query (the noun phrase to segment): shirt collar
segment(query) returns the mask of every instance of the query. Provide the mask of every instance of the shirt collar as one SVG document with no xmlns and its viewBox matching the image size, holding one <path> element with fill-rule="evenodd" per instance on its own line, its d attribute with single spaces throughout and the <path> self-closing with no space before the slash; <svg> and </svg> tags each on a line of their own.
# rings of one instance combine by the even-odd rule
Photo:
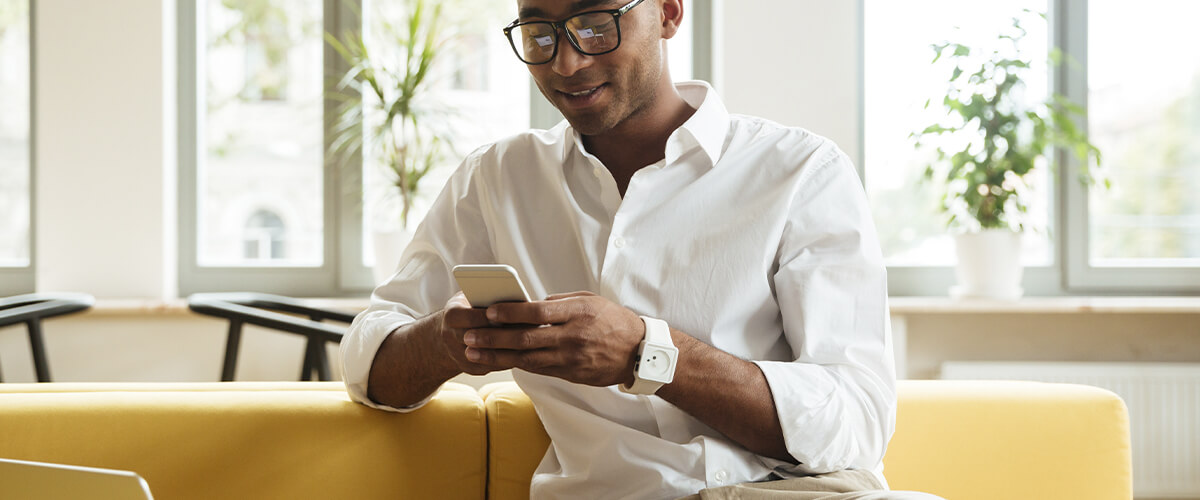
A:
<svg viewBox="0 0 1200 500">
<path fill-rule="evenodd" d="M 666 143 L 665 156 L 666 164 L 671 165 L 695 147 L 700 147 L 704 152 L 711 166 L 715 166 L 722 155 L 730 118 L 727 110 L 717 94 L 707 82 L 695 80 L 676 83 L 676 87 L 685 101 L 696 110 L 688 120 L 670 135 Z M 562 129 L 563 161 L 566 162 L 573 148 L 577 148 L 585 157 L 589 155 L 583 146 L 581 135 L 563 119 L 554 129 Z"/>
<path fill-rule="evenodd" d="M 666 145 L 665 158 L 669 166 L 694 147 L 698 146 L 702 148 L 713 167 L 717 164 L 722 154 L 729 127 L 729 115 L 723 103 L 709 84 L 702 81 L 677 82 L 676 87 L 689 106 L 696 109 L 695 113 L 678 129 L 669 137 Z"/>
</svg>

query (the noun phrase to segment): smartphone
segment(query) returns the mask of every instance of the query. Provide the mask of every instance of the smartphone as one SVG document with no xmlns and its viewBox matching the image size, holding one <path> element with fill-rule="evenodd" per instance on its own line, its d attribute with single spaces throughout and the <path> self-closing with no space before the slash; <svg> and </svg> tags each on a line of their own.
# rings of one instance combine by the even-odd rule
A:
<svg viewBox="0 0 1200 500">
<path fill-rule="evenodd" d="M 527 302 L 531 300 L 515 269 L 510 266 L 501 264 L 493 265 L 459 265 L 454 267 L 452 271 L 460 287 L 468 301 L 474 308 L 484 308 L 499 302 Z"/>
</svg>

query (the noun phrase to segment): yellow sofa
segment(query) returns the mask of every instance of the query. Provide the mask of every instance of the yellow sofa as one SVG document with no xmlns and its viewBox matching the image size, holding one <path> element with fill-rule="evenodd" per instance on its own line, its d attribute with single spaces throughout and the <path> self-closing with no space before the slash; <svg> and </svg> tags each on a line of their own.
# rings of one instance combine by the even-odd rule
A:
<svg viewBox="0 0 1200 500">
<path fill-rule="evenodd" d="M 0 384 L 0 457 L 137 471 L 147 480 L 157 500 L 201 498 L 527 499 L 530 477 L 549 442 L 527 397 L 512 382 L 489 385 L 480 390 L 448 383 L 427 407 L 405 415 L 377 411 L 349 402 L 340 383 L 281 382 L 275 383 L 49 384 Z M 1110 392 L 1086 386 L 1024 382 L 901 381 L 897 428 L 885 461 L 885 473 L 894 488 L 930 491 L 951 500 L 1028 499 L 1131 499 L 1131 473 L 1128 426 L 1124 403 Z"/>
</svg>

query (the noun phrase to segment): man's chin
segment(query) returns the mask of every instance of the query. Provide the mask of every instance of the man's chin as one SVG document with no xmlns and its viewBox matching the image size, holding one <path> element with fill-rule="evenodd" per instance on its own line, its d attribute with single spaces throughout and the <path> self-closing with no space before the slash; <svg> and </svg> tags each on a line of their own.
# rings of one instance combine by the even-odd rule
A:
<svg viewBox="0 0 1200 500">
<path fill-rule="evenodd" d="M 605 120 L 604 117 L 597 114 L 588 113 L 584 114 L 578 113 L 564 113 L 564 117 L 573 128 L 582 135 L 589 136 L 600 135 L 612 129 L 614 125 Z"/>
</svg>

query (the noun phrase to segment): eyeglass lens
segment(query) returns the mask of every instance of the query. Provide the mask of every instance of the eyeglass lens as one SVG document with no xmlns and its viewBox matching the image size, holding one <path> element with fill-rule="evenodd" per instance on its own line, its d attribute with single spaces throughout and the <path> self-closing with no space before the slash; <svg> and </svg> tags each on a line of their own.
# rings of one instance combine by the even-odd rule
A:
<svg viewBox="0 0 1200 500">
<path fill-rule="evenodd" d="M 616 18 L 611 13 L 586 13 L 566 19 L 564 26 L 584 54 L 595 55 L 614 50 L 619 43 L 619 35 Z M 548 61 L 554 56 L 557 34 L 553 25 L 545 22 L 535 22 L 518 26 L 515 31 L 522 49 L 522 58 L 529 63 L 540 63 Z"/>
</svg>

